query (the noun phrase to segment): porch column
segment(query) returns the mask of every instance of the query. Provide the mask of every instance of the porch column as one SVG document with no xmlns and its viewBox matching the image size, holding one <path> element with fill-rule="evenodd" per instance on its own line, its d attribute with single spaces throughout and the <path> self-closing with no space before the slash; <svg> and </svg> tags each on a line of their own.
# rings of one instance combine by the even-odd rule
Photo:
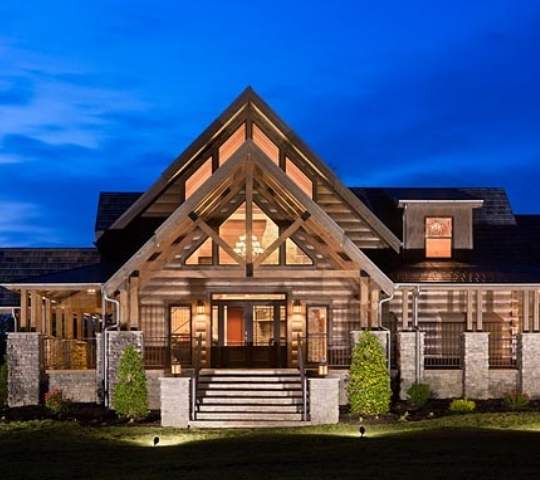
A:
<svg viewBox="0 0 540 480">
<path fill-rule="evenodd" d="M 518 366 L 518 379 L 520 388 L 522 393 L 526 394 L 532 399 L 540 399 L 540 333 L 521 333 L 518 337 L 518 356 L 517 360 Z"/>
<path fill-rule="evenodd" d="M 162 377 L 159 379 L 160 383 L 161 420 L 161 426 L 166 427 L 187 428 L 190 420 L 190 401 L 191 377 Z"/>
<path fill-rule="evenodd" d="M 8 333 L 7 344 L 8 384 L 8 407 L 16 407 L 38 405 L 40 401 L 41 357 L 41 338 L 39 333 L 17 332 L 19 333 Z"/>
<path fill-rule="evenodd" d="M 407 391 L 410 386 L 415 383 L 419 383 L 423 381 L 424 371 L 424 332 L 408 331 L 403 331 L 398 333 L 398 344 L 399 352 L 398 357 L 399 361 L 398 366 L 400 374 L 400 399 L 407 400 Z"/>
<path fill-rule="evenodd" d="M 485 332 L 464 332 L 463 365 L 463 391 L 465 397 L 475 399 L 487 399 L 489 396 L 489 362 L 488 343 L 489 333 Z"/>
<path fill-rule="evenodd" d="M 109 401 L 110 402 L 113 396 L 117 378 L 117 371 L 123 351 L 130 345 L 134 346 L 137 351 L 144 354 L 143 331 L 108 331 L 106 334 L 106 343 L 105 345 L 108 365 L 106 370 L 107 380 L 107 393 Z"/>
<path fill-rule="evenodd" d="M 339 377 L 333 377 L 329 376 L 324 378 L 308 378 L 309 398 L 309 410 L 311 425 L 337 424 L 339 421 L 339 385 L 340 381 Z"/>
<path fill-rule="evenodd" d="M 20 294 L 20 323 L 19 327 L 21 331 L 28 331 L 28 294 L 26 289 L 21 289 Z"/>
</svg>

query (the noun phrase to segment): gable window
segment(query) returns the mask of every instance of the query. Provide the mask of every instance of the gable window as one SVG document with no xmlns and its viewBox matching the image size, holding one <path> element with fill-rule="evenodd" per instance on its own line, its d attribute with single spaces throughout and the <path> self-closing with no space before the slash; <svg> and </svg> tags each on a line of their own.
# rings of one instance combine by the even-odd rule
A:
<svg viewBox="0 0 540 480">
<path fill-rule="evenodd" d="M 312 198 L 313 196 L 313 186 L 312 182 L 308 176 L 304 174 L 301 169 L 297 167 L 295 163 L 288 158 L 286 158 L 285 170 L 290 179 L 309 197 Z"/>
<path fill-rule="evenodd" d="M 246 138 L 246 127 L 244 123 L 219 147 L 218 155 L 219 157 L 219 166 L 223 165 L 240 147 L 245 142 Z"/>
<path fill-rule="evenodd" d="M 212 175 L 212 161 L 210 157 L 186 180 L 185 185 L 185 199 L 187 200 L 192 194 L 196 192 L 199 187 Z"/>
<path fill-rule="evenodd" d="M 453 225 L 451 217 L 426 217 L 425 222 L 425 240 L 426 258 L 451 258 L 452 254 Z"/>
<path fill-rule="evenodd" d="M 279 149 L 261 129 L 254 123 L 252 130 L 253 141 L 274 163 L 279 164 Z"/>
</svg>

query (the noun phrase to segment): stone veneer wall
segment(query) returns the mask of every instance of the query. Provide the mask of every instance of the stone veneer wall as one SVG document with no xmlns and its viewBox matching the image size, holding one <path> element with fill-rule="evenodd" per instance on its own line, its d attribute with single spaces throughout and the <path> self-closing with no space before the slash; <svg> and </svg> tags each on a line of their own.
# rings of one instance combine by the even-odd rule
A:
<svg viewBox="0 0 540 480">
<path fill-rule="evenodd" d="M 519 385 L 523 393 L 527 394 L 530 398 L 535 399 L 540 398 L 540 333 L 523 333 L 518 336 L 518 368 L 520 373 L 519 380 Z"/>
<path fill-rule="evenodd" d="M 473 399 L 487 399 L 489 396 L 489 364 L 488 341 L 489 332 L 464 332 L 463 369 L 463 388 L 465 397 Z"/>
<path fill-rule="evenodd" d="M 8 333 L 7 346 L 8 378 L 8 407 L 16 407 L 32 405 L 38 405 L 40 401 L 41 361 L 41 346 L 40 335 L 37 333 Z"/>
<path fill-rule="evenodd" d="M 191 377 L 159 377 L 160 384 L 161 416 L 161 426 L 168 427 L 187 428 L 190 420 L 190 395 Z"/>
<path fill-rule="evenodd" d="M 161 405 L 160 394 L 160 378 L 165 376 L 165 370 L 146 370 L 147 387 L 148 395 L 149 406 L 150 410 L 159 410 Z"/>
<path fill-rule="evenodd" d="M 143 336 L 142 331 L 107 331 L 108 343 L 108 391 L 109 401 L 111 401 L 114 393 L 114 389 L 116 385 L 116 375 L 121 356 L 124 350 L 131 345 L 138 351 L 143 354 Z"/>
<path fill-rule="evenodd" d="M 324 378 L 308 378 L 310 420 L 313 425 L 336 424 L 339 422 L 339 385 L 340 381 L 339 377 L 328 376 Z"/>
<path fill-rule="evenodd" d="M 96 372 L 93 370 L 51 370 L 47 371 L 48 383 L 49 390 L 57 389 L 62 390 L 63 398 L 74 402 L 87 403 L 94 403 L 97 401 L 96 382 Z"/>
<path fill-rule="evenodd" d="M 404 331 L 398 333 L 398 367 L 400 374 L 400 390 L 399 395 L 402 400 L 407 399 L 407 391 L 410 386 L 418 381 L 422 383 L 424 372 L 424 332 Z M 421 366 L 417 372 L 417 365 Z M 417 342 L 419 342 L 419 347 L 417 350 Z"/>
<path fill-rule="evenodd" d="M 424 371 L 424 382 L 430 386 L 434 397 L 440 399 L 459 398 L 463 396 L 463 373 L 461 369 L 439 370 L 432 370 L 428 369 Z"/>
<path fill-rule="evenodd" d="M 506 394 L 511 393 L 516 391 L 518 387 L 518 369 L 489 369 L 489 398 L 503 398 Z"/>
</svg>

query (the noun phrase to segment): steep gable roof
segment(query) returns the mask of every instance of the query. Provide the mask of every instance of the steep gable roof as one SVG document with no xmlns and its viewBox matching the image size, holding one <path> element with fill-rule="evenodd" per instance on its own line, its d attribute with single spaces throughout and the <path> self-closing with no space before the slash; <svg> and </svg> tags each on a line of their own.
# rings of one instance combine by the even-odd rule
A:
<svg viewBox="0 0 540 480">
<path fill-rule="evenodd" d="M 110 225 L 110 229 L 121 229 L 126 227 L 130 222 L 149 208 L 158 198 L 162 194 L 173 185 L 174 180 L 186 171 L 194 160 L 208 147 L 210 142 L 214 139 L 243 112 L 253 111 L 256 116 L 267 122 L 269 127 L 274 129 L 281 139 L 285 143 L 299 155 L 319 175 L 352 207 L 374 232 L 382 238 L 384 242 L 396 251 L 400 249 L 400 242 L 386 225 L 350 191 L 345 187 L 333 172 L 272 110 L 251 88 L 247 88 L 173 163 L 165 170 L 158 180 Z M 175 205 L 170 211 L 171 214 L 178 205 Z"/>
</svg>

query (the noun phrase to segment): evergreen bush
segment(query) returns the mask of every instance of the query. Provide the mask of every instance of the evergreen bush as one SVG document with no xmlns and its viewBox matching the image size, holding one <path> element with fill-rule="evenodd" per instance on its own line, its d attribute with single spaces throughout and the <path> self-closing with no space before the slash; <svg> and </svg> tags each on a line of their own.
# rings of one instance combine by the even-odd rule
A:
<svg viewBox="0 0 540 480">
<path fill-rule="evenodd" d="M 432 392 L 430 386 L 426 384 L 416 383 L 411 385 L 407 391 L 408 401 L 417 408 L 421 408 L 425 406 L 431 397 Z"/>
<path fill-rule="evenodd" d="M 371 333 L 366 331 L 361 336 L 353 351 L 348 389 L 349 400 L 352 413 L 360 415 L 376 415 L 385 414 L 389 412 L 392 393 L 390 383 L 390 376 L 387 366 L 385 352 L 378 338 Z"/>
<path fill-rule="evenodd" d="M 470 413 L 474 412 L 476 408 L 476 404 L 474 401 L 466 399 L 454 399 L 450 404 L 449 408 L 450 412 L 455 413 Z"/>
<path fill-rule="evenodd" d="M 117 382 L 114 391 L 112 404 L 114 409 L 119 416 L 134 420 L 144 418 L 148 413 L 148 397 L 145 372 L 142 355 L 132 346 L 128 346 L 123 352 L 120 360 L 117 372 Z"/>
<path fill-rule="evenodd" d="M 506 394 L 503 400 L 504 404 L 507 409 L 515 411 L 526 410 L 529 405 L 529 397 L 525 394 L 518 391 L 515 391 L 510 393 Z"/>
</svg>

